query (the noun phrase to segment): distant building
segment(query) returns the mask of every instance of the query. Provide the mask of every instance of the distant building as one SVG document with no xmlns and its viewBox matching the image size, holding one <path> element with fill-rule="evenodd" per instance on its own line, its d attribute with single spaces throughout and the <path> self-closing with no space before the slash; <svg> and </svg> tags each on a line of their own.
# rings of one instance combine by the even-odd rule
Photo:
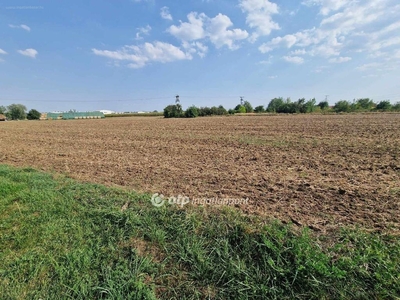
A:
<svg viewBox="0 0 400 300">
<path fill-rule="evenodd" d="M 47 120 L 62 120 L 81 119 L 98 119 L 105 118 L 104 114 L 102 112 L 98 111 L 94 111 L 90 112 L 73 112 L 51 113 L 47 113 Z"/>
<path fill-rule="evenodd" d="M 2 114 L 0 114 L 0 121 L 6 121 L 6 116 Z"/>
<path fill-rule="evenodd" d="M 115 112 L 110 110 L 101 110 L 99 111 L 105 115 L 111 114 L 115 114 Z"/>
</svg>

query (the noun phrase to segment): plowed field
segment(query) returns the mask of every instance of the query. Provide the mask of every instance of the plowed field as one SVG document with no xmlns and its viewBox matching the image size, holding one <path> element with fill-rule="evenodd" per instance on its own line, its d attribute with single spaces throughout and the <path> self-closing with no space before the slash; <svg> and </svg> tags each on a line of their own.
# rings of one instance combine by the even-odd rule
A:
<svg viewBox="0 0 400 300">
<path fill-rule="evenodd" d="M 0 163 L 18 166 L 29 166 L 48 171 L 63 173 L 80 180 L 127 187 L 138 191 L 153 193 L 158 192 L 168 196 L 249 198 L 250 204 L 239 206 L 244 212 L 274 218 L 319 230 L 333 230 L 343 225 L 352 225 L 383 232 L 399 233 L 400 226 L 400 114 L 360 114 L 356 115 L 314 115 L 217 117 L 189 119 L 137 118 L 114 118 L 102 120 L 41 121 L 0 122 Z"/>
</svg>

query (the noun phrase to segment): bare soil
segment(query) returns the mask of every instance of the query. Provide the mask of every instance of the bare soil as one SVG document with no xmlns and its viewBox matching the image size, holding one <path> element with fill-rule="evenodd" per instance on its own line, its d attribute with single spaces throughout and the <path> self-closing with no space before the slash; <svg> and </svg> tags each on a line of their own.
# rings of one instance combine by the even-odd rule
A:
<svg viewBox="0 0 400 300">
<path fill-rule="evenodd" d="M 284 222 L 292 222 L 300 226 L 308 226 L 317 231 L 334 230 L 341 226 L 358 226 L 374 231 L 400 233 L 400 114 L 359 114 L 355 115 L 308 115 L 215 117 L 190 119 L 136 118 L 114 118 L 102 120 L 32 121 L 0 122 L 0 163 L 18 166 L 29 166 L 48 171 L 63 173 L 80 180 L 105 184 L 122 186 L 142 192 L 161 193 L 167 196 L 183 195 L 188 197 L 249 198 L 251 204 L 238 207 L 245 212 L 279 219 Z"/>
</svg>

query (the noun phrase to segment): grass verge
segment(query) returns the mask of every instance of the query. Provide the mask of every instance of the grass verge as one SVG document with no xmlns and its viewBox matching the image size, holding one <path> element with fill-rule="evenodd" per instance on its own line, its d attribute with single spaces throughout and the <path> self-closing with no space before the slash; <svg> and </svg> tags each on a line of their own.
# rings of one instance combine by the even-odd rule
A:
<svg viewBox="0 0 400 300">
<path fill-rule="evenodd" d="M 160 209 L 151 205 L 149 196 L 93 184 L 81 183 L 59 175 L 42 173 L 29 168 L 21 169 L 0 165 L 0 299 L 261 299 L 394 299 L 400 296 L 400 241 L 394 237 L 347 230 L 338 231 L 334 244 L 326 241 L 332 237 L 312 236 L 306 228 L 300 233 L 295 233 L 290 226 L 242 215 L 234 209 L 226 208 L 164 206 Z"/>
</svg>

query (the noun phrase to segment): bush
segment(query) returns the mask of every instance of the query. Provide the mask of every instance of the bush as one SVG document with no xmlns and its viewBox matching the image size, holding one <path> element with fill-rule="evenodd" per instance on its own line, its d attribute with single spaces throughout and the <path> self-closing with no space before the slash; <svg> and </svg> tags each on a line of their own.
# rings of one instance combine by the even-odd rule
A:
<svg viewBox="0 0 400 300">
<path fill-rule="evenodd" d="M 342 100 L 338 102 L 337 102 L 334 107 L 335 112 L 350 112 L 351 108 L 351 104 L 347 101 L 346 100 Z"/>
<path fill-rule="evenodd" d="M 26 118 L 26 108 L 24 105 L 20 104 L 12 104 L 7 107 L 7 111 L 6 115 L 8 119 L 15 120 L 25 120 Z"/>
<path fill-rule="evenodd" d="M 188 108 L 187 109 L 185 112 L 185 117 L 188 118 L 194 118 L 198 117 L 199 113 L 198 108 L 196 106 L 192 106 Z"/>
<path fill-rule="evenodd" d="M 368 110 L 372 110 L 376 105 L 371 99 L 367 98 L 360 98 L 362 99 L 358 99 L 356 103 L 357 103 L 357 108 L 359 109 Z"/>
<path fill-rule="evenodd" d="M 392 106 L 392 110 L 395 111 L 400 111 L 400 102 L 397 102 L 396 104 Z"/>
<path fill-rule="evenodd" d="M 321 101 L 318 105 L 322 111 L 323 110 L 330 108 L 329 107 L 329 103 L 326 101 Z"/>
<path fill-rule="evenodd" d="M 242 105 L 237 105 L 235 108 L 235 112 L 238 113 L 246 113 L 246 108 Z"/>
<path fill-rule="evenodd" d="M 283 106 L 284 102 L 283 98 L 279 97 L 281 98 L 276 98 L 272 99 L 268 105 L 267 110 L 267 112 L 269 112 L 273 113 L 278 112 L 281 108 Z"/>
<path fill-rule="evenodd" d="M 28 112 L 27 117 L 27 119 L 30 120 L 39 120 L 41 116 L 41 113 L 38 111 L 34 109 L 32 109 Z"/>
<path fill-rule="evenodd" d="M 164 117 L 167 118 L 177 118 L 182 117 L 182 107 L 178 104 L 176 105 L 170 105 L 165 108 L 164 109 Z"/>
<path fill-rule="evenodd" d="M 255 107 L 254 112 L 258 113 L 262 113 L 265 112 L 265 109 L 263 105 L 262 105 Z"/>
<path fill-rule="evenodd" d="M 251 102 L 245 101 L 243 105 L 245 107 L 246 111 L 246 113 L 251 113 L 253 112 L 253 108 L 251 104 L 249 103 Z"/>
<path fill-rule="evenodd" d="M 389 100 L 384 100 L 380 102 L 379 102 L 376 107 L 377 110 L 390 111 L 392 108 L 392 106 Z"/>
</svg>

